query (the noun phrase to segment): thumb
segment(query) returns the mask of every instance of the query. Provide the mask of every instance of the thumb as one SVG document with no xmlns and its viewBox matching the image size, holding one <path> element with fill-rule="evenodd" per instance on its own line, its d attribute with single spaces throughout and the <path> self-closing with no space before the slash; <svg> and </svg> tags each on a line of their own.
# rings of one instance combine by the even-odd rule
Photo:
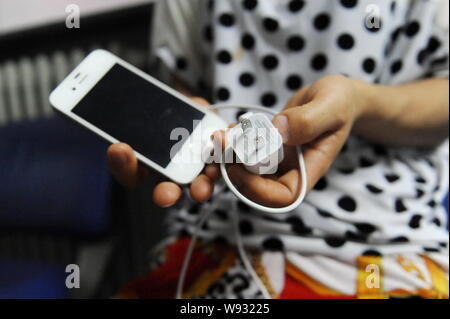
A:
<svg viewBox="0 0 450 319">
<path fill-rule="evenodd" d="M 278 129 L 283 138 L 284 144 L 292 146 L 306 144 L 316 139 L 320 136 L 330 131 L 337 129 L 343 125 L 341 116 L 340 116 L 329 111 L 334 109 L 329 107 L 325 101 L 315 100 L 303 105 L 287 109 L 276 116 L 273 121 L 274 126 Z"/>
</svg>

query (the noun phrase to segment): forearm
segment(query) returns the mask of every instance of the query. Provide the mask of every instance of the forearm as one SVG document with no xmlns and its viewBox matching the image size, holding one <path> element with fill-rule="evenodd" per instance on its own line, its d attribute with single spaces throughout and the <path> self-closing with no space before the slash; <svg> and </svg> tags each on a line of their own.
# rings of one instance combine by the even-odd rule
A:
<svg viewBox="0 0 450 319">
<path fill-rule="evenodd" d="M 449 106 L 448 79 L 430 79 L 397 86 L 387 86 L 368 84 L 360 82 L 356 82 L 356 88 L 361 94 L 362 98 L 361 113 L 354 125 L 354 132 L 359 135 L 378 143 L 391 145 L 414 146 L 424 147 L 437 145 L 449 136 Z"/>
</svg>

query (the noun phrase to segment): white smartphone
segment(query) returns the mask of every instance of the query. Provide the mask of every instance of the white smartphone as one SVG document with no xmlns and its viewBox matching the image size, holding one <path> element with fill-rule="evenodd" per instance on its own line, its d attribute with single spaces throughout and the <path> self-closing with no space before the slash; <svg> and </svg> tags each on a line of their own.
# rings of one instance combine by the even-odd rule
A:
<svg viewBox="0 0 450 319">
<path fill-rule="evenodd" d="M 203 133 L 226 128 L 226 123 L 220 117 L 157 80 L 109 52 L 97 49 L 84 59 L 50 95 L 50 102 L 56 110 L 112 143 L 123 142 L 129 144 L 134 150 L 139 161 L 161 173 L 173 181 L 182 184 L 188 184 L 201 172 L 205 164 L 202 158 L 202 145 L 205 141 Z"/>
</svg>

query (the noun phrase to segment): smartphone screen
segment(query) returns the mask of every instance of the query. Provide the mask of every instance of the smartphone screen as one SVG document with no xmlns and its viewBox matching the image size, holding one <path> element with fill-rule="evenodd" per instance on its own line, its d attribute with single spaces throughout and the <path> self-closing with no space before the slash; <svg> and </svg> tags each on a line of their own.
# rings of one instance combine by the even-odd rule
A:
<svg viewBox="0 0 450 319">
<path fill-rule="evenodd" d="M 71 111 L 88 122 L 120 141 L 129 144 L 133 149 L 165 169 L 171 161 L 170 154 L 171 148 L 180 141 L 170 139 L 170 134 L 174 128 L 186 128 L 191 135 L 200 120 L 202 120 L 205 114 L 120 65 L 116 63 L 79 103 Z"/>
</svg>

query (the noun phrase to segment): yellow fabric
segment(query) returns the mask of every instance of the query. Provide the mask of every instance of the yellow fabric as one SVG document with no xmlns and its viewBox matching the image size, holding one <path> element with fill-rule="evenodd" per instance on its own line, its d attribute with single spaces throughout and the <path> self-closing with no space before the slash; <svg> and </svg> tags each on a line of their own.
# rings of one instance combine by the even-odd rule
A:
<svg viewBox="0 0 450 319">
<path fill-rule="evenodd" d="M 383 278 L 382 257 L 374 256 L 361 256 L 357 258 L 357 291 L 356 295 L 358 299 L 385 299 L 389 297 L 384 293 L 383 285 Z"/>
<path fill-rule="evenodd" d="M 427 256 L 423 256 L 427 267 L 431 276 L 433 286 L 433 290 L 436 294 L 435 298 L 444 298 L 449 299 L 449 282 L 444 270 L 441 268 L 432 260 Z"/>
<path fill-rule="evenodd" d="M 196 296 L 200 296 L 206 294 L 208 289 L 211 285 L 211 284 L 220 279 L 223 275 L 234 263 L 236 259 L 236 255 L 233 251 L 229 251 L 225 256 L 222 261 L 220 266 L 212 270 L 206 271 L 200 275 L 187 291 L 182 296 L 185 300 Z"/>
<path fill-rule="evenodd" d="M 336 291 L 325 286 L 319 282 L 311 278 L 296 267 L 289 262 L 286 262 L 286 272 L 292 277 L 298 281 L 303 284 L 316 293 L 321 295 L 336 296 L 343 296 L 344 294 L 340 292 Z"/>
</svg>

